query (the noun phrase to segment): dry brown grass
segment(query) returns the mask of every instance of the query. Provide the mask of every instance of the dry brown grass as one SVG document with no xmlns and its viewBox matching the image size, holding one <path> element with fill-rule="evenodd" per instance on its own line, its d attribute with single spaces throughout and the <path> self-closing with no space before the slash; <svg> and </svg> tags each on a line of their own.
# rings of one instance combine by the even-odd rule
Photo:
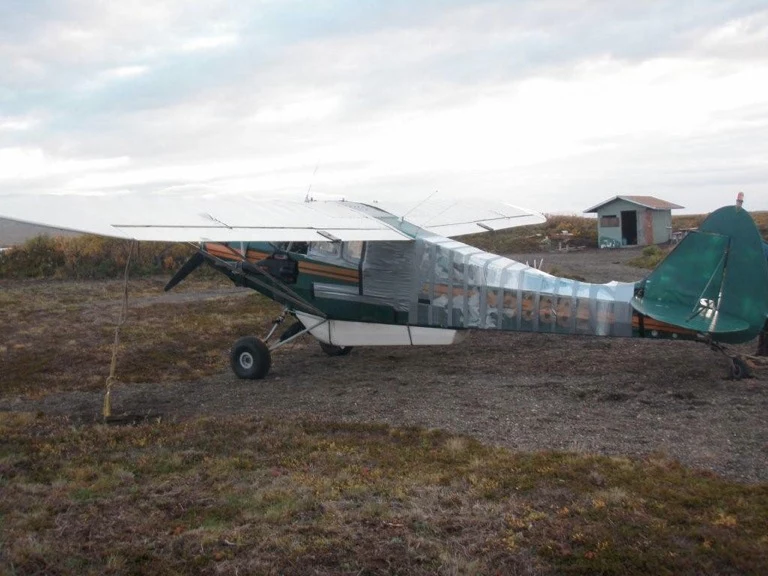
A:
<svg viewBox="0 0 768 576">
<path fill-rule="evenodd" d="M 373 574 L 762 574 L 768 563 L 768 486 L 738 486 L 708 475 L 693 473 L 660 457 L 644 461 L 554 453 L 516 454 L 435 431 L 318 422 L 264 421 L 253 418 L 214 418 L 116 428 L 100 425 L 74 426 L 64 418 L 0 413 L 0 571 L 18 574 L 178 574 L 182 573 Z"/>
<path fill-rule="evenodd" d="M 40 394 L 56 390 L 93 389 L 103 386 L 109 370 L 114 329 L 121 304 L 122 281 L 76 283 L 49 281 L 36 283 L 4 281 L 0 286 L 0 358 L 3 368 L 0 372 L 0 393 Z M 201 302 L 178 302 L 146 305 L 142 301 L 143 296 L 161 294 L 165 278 L 131 280 L 128 319 L 122 330 L 118 370 L 119 378 L 125 382 L 189 380 L 225 370 L 228 350 L 238 336 L 264 331 L 277 310 L 276 306 L 254 292 L 246 296 L 224 297 Z M 191 280 L 175 290 L 173 294 L 224 288 L 231 283 L 217 280 Z"/>
<path fill-rule="evenodd" d="M 551 237 L 558 235 L 565 231 L 572 235 L 570 246 L 597 247 L 597 219 L 583 217 L 575 215 L 547 215 L 547 222 L 539 225 L 521 227 L 493 233 L 483 233 L 464 236 L 460 240 L 466 243 L 497 254 L 503 254 L 533 252 L 548 249 L 553 246 L 557 248 L 558 240 L 547 240 Z"/>
<path fill-rule="evenodd" d="M 525 253 L 546 250 L 552 246 L 557 247 L 556 239 L 550 244 L 546 242 L 546 238 L 559 234 L 565 230 L 574 235 L 569 245 L 597 248 L 597 219 L 579 216 L 547 215 L 548 221 L 544 224 L 512 229 L 494 233 L 483 233 L 461 237 L 462 241 L 485 250 L 499 254 Z M 677 230 L 698 227 L 707 215 L 688 215 L 684 216 L 673 216 L 673 227 Z M 764 239 L 768 239 L 768 212 L 753 212 L 751 213 Z"/>
<path fill-rule="evenodd" d="M 220 417 L 115 428 L 97 424 L 78 425 L 66 418 L 24 413 L 0 413 L 0 574 L 179 574 L 190 573 L 365 574 L 763 574 L 768 566 L 768 485 L 745 486 L 686 469 L 662 457 L 642 461 L 557 453 L 515 454 L 442 432 L 322 422 Z M 120 303 L 121 282 L 0 283 L 0 394 L 40 394 L 43 390 L 101 388 L 107 372 L 114 323 Z M 238 335 L 262 331 L 276 310 L 254 294 L 192 303 L 181 299 L 147 306 L 142 297 L 159 292 L 165 279 L 132 281 L 132 309 L 124 333 L 119 373 L 123 380 L 173 381 L 226 370 L 226 351 Z M 181 286 L 182 291 L 221 288 L 219 284 L 196 280 Z"/>
</svg>

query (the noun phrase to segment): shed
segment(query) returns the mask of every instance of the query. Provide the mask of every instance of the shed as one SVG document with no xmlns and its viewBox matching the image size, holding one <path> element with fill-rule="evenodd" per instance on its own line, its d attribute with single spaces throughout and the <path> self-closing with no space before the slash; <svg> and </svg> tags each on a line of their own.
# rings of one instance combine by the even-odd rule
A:
<svg viewBox="0 0 768 576">
<path fill-rule="evenodd" d="M 682 206 L 650 196 L 617 196 L 585 210 L 585 213 L 596 213 L 598 217 L 598 241 L 600 248 L 610 248 L 626 246 L 641 246 L 664 243 L 671 241 L 672 227 L 671 210 L 682 209 Z"/>
</svg>

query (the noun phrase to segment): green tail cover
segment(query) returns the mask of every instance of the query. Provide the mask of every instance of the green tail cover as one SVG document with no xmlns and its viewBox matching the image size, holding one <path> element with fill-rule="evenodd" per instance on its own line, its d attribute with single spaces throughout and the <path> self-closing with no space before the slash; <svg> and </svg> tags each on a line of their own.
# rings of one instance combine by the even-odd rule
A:
<svg viewBox="0 0 768 576">
<path fill-rule="evenodd" d="M 768 265 L 763 250 L 763 241 L 751 216 L 741 208 L 733 206 L 722 208 L 712 213 L 702 224 L 697 232 L 690 233 L 641 284 L 642 289 L 633 302 L 633 306 L 638 312 L 660 321 L 711 335 L 714 340 L 727 343 L 737 343 L 749 341 L 758 335 L 768 316 Z"/>
</svg>

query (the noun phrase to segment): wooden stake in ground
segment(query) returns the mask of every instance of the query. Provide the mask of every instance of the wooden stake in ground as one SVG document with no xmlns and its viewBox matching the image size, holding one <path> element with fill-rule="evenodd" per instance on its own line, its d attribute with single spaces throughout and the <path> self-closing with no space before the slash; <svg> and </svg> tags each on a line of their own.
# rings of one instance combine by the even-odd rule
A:
<svg viewBox="0 0 768 576">
<path fill-rule="evenodd" d="M 106 381 L 106 388 L 103 407 L 103 416 L 105 419 L 111 416 L 111 390 L 116 377 L 117 356 L 120 342 L 120 328 L 125 322 L 127 315 L 129 269 L 134 247 L 137 243 L 134 239 L 130 244 L 124 274 L 123 297 L 122 304 L 117 324 L 116 324 L 109 375 Z"/>
</svg>

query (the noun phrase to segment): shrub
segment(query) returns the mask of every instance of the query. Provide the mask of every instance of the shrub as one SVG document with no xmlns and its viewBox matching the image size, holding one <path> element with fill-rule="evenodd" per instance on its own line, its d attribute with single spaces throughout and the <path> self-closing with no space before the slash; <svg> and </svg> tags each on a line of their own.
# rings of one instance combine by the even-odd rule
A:
<svg viewBox="0 0 768 576">
<path fill-rule="evenodd" d="M 656 245 L 652 245 L 645 247 L 642 251 L 642 255 L 647 258 L 656 258 L 663 255 L 663 251 Z"/>
<path fill-rule="evenodd" d="M 664 250 L 658 246 L 654 245 L 645 247 L 642 251 L 642 255 L 629 261 L 628 260 L 628 265 L 640 268 L 653 269 L 666 257 L 668 250 Z"/>
<path fill-rule="evenodd" d="M 64 255 L 56 249 L 56 240 L 46 236 L 38 236 L 29 240 L 22 246 L 8 250 L 0 254 L 0 277 L 10 277 L 37 278 L 53 276 L 64 263 Z"/>
<path fill-rule="evenodd" d="M 116 278 L 122 275 L 130 252 L 130 241 L 89 235 L 74 237 L 58 237 L 38 236 L 21 245 L 0 254 L 0 278 L 46 278 L 91 279 Z M 185 244 L 143 242 L 137 244 L 131 257 L 130 275 L 143 276 L 161 273 L 176 269 L 195 251 Z"/>
</svg>

